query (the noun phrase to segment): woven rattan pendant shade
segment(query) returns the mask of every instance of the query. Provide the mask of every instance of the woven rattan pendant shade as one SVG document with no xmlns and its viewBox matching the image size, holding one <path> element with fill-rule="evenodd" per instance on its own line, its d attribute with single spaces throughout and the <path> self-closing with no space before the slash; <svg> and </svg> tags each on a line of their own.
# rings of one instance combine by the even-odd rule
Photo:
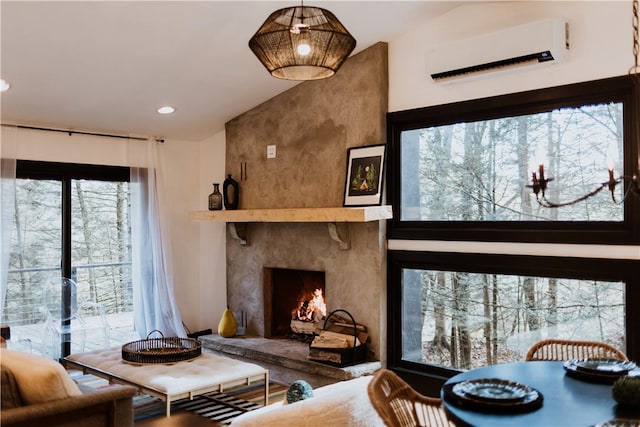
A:
<svg viewBox="0 0 640 427">
<path fill-rule="evenodd" d="M 324 9 L 314 7 L 300 6 L 277 10 L 270 15 L 249 42 L 249 47 L 272 75 L 278 78 L 290 80 L 315 80 L 333 76 L 356 46 L 356 41 L 346 29 L 332 13 Z M 308 55 L 303 49 L 301 54 L 299 48 L 300 44 L 307 45 Z"/>
</svg>

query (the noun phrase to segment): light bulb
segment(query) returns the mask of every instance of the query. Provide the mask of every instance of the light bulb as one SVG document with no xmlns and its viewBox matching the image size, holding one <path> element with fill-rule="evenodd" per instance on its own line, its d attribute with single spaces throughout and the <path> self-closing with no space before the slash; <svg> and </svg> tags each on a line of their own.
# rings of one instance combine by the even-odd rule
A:
<svg viewBox="0 0 640 427">
<path fill-rule="evenodd" d="M 310 51 L 311 53 L 311 48 L 309 44 L 305 43 L 301 43 L 297 45 L 297 51 L 299 55 L 304 56 L 309 55 Z"/>
<path fill-rule="evenodd" d="M 160 114 L 170 114 L 174 112 L 175 110 L 175 108 L 171 106 L 163 106 L 159 108 L 158 107 L 157 112 Z"/>
</svg>

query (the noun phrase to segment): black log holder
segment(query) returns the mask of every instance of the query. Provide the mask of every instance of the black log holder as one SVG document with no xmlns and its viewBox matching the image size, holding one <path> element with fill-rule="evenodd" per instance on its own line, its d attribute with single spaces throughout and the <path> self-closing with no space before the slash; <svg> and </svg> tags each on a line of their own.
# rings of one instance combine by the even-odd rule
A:
<svg viewBox="0 0 640 427">
<path fill-rule="evenodd" d="M 325 319 L 323 326 L 323 330 L 326 330 L 329 319 L 335 314 L 339 312 L 345 313 L 350 319 L 353 325 L 353 333 L 354 343 L 353 347 L 345 349 L 321 349 L 326 352 L 336 353 L 339 357 L 340 362 L 334 362 L 325 360 L 313 359 L 310 355 L 310 359 L 318 362 L 338 367 L 344 367 L 361 363 L 366 359 L 367 353 L 367 348 L 366 343 L 360 343 L 360 345 L 356 345 L 358 333 L 357 328 L 357 324 L 353 316 L 347 311 L 343 309 L 336 309 L 329 314 Z"/>
</svg>

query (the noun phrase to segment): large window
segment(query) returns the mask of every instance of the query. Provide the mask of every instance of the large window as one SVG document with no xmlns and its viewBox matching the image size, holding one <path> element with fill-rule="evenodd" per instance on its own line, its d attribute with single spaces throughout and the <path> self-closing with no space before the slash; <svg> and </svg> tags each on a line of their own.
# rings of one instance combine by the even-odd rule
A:
<svg viewBox="0 0 640 427">
<path fill-rule="evenodd" d="M 29 338 L 33 343 L 33 350 L 49 351 L 47 344 L 40 341 L 44 335 L 41 330 L 45 314 L 43 310 L 44 290 L 51 284 L 61 284 L 61 277 L 73 278 L 92 300 L 99 302 L 109 316 L 127 314 L 129 318 L 113 317 L 115 327 L 125 325 L 132 331 L 131 247 L 129 213 L 129 168 L 17 161 L 16 202 L 7 289 L 2 323 L 12 327 L 14 339 Z M 67 345 L 62 354 L 73 350 Z"/>
<path fill-rule="evenodd" d="M 390 366 L 420 373 L 426 377 L 445 378 L 458 371 L 492 364 L 524 360 L 528 348 L 540 339 L 558 337 L 570 339 L 607 342 L 619 348 L 635 361 L 640 355 L 640 336 L 635 328 L 640 322 L 640 314 L 632 309 L 640 303 L 640 263 L 631 261 L 591 259 L 413 252 L 394 251 L 389 254 L 389 302 L 390 306 L 389 351 Z"/>
<path fill-rule="evenodd" d="M 618 185 L 612 195 L 603 183 L 609 181 L 609 168 L 616 176 L 637 174 L 638 143 L 636 127 L 639 111 L 632 81 L 625 77 L 548 89 L 389 114 L 390 165 L 389 186 L 395 214 L 390 229 L 390 238 L 419 239 L 601 243 L 640 243 L 640 203 L 632 197 L 621 203 L 628 182 Z M 538 178 L 543 164 L 545 176 L 551 178 L 544 200 L 529 188 L 534 172 Z M 558 208 L 543 207 L 545 203 L 563 204 L 600 189 L 597 195 L 575 204 Z"/>
<path fill-rule="evenodd" d="M 425 393 L 435 394 L 444 380 L 458 371 L 495 363 L 523 360 L 529 347 L 542 338 L 556 337 L 609 342 L 624 351 L 631 359 L 640 359 L 640 336 L 634 326 L 640 324 L 640 313 L 632 309 L 640 304 L 640 261 L 607 258 L 607 245 L 636 245 L 640 243 L 640 196 L 625 196 L 629 179 L 614 188 L 613 194 L 606 184 L 611 168 L 615 177 L 637 175 L 640 143 L 640 86 L 627 76 L 388 114 L 388 197 L 393 204 L 394 218 L 389 221 L 388 284 L 388 365 Z M 586 258 L 508 255 L 510 247 L 521 249 L 520 243 L 602 244 L 603 259 L 592 253 Z M 468 254 L 465 242 L 501 242 L 499 254 Z M 529 188 L 534 172 L 539 179 L 541 163 L 547 177 L 552 177 L 543 200 Z M 460 241 L 446 246 L 461 253 L 435 252 L 439 240 Z M 573 201 L 600 188 L 593 197 L 556 208 L 541 205 Z M 428 245 L 414 244 L 411 240 L 430 241 Z M 491 243 L 479 251 L 491 252 Z M 407 250 L 417 247 L 429 252 Z"/>
<path fill-rule="evenodd" d="M 607 196 L 590 198 L 581 203 L 558 209 L 550 209 L 538 203 L 534 193 L 525 186 L 541 164 L 546 165 L 547 174 L 563 173 L 551 183 L 547 196 L 550 201 L 574 200 L 600 186 L 608 174 L 609 163 L 619 171 L 622 164 L 622 104 L 618 102 L 584 107 L 559 109 L 549 112 L 432 127 L 401 132 L 401 164 L 405 166 L 415 161 L 417 167 L 403 167 L 400 172 L 401 192 L 401 221 L 604 221 L 619 222 L 624 220 L 623 205 L 612 203 Z M 614 194 L 621 200 L 624 187 L 618 186 Z"/>
</svg>

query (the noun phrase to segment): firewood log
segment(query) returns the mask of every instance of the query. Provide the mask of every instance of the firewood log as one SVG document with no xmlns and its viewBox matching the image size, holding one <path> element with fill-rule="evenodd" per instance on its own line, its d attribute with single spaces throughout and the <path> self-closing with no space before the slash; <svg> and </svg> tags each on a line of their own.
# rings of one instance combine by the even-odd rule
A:
<svg viewBox="0 0 640 427">
<path fill-rule="evenodd" d="M 353 326 L 349 327 L 332 325 L 327 327 L 328 331 L 340 333 L 353 337 Z M 367 332 L 358 331 L 357 336 L 360 342 L 367 342 L 368 336 Z M 320 334 L 321 331 L 318 331 L 315 333 Z"/>
<path fill-rule="evenodd" d="M 318 326 L 318 322 L 305 322 L 298 320 L 291 320 L 290 325 L 291 330 L 296 333 L 305 334 L 310 334 L 308 335 L 314 334 Z"/>
<path fill-rule="evenodd" d="M 353 335 L 343 334 L 325 330 L 324 330 L 320 332 L 320 336 L 313 340 L 320 338 L 326 342 L 329 339 L 333 339 L 346 341 L 349 347 L 354 347 L 354 339 Z M 361 345 L 360 341 L 356 336 L 355 341 L 355 346 Z M 342 348 L 340 347 L 334 347 L 337 348 Z M 313 343 L 312 346 L 313 348 Z"/>
<path fill-rule="evenodd" d="M 340 353 L 336 352 L 327 351 L 316 349 L 311 348 L 309 352 L 308 359 L 313 360 L 330 362 L 338 364 L 343 363 L 342 356 Z"/>
<path fill-rule="evenodd" d="M 353 330 L 354 325 L 352 323 L 338 322 L 333 322 L 333 325 L 341 327 L 345 327 L 349 328 Z M 357 324 L 355 325 L 357 330 L 360 331 L 366 332 L 367 329 L 366 326 L 359 324 L 355 323 Z"/>
<path fill-rule="evenodd" d="M 323 335 L 315 337 L 311 344 L 310 348 L 320 348 L 341 349 L 350 348 L 351 346 L 346 338 L 335 337 L 331 337 Z"/>
</svg>

